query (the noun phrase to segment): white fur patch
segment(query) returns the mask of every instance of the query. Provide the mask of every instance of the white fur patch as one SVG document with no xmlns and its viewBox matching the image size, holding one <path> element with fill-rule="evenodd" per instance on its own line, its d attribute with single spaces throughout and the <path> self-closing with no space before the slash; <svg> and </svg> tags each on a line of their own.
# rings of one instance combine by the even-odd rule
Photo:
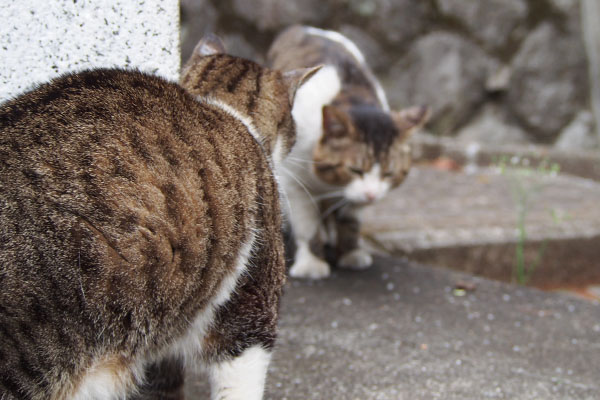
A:
<svg viewBox="0 0 600 400">
<path fill-rule="evenodd" d="M 211 386 L 211 399 L 216 400 L 258 400 L 262 399 L 263 395 L 267 371 L 271 356 L 270 352 L 259 346 L 254 346 L 247 349 L 239 356 L 231 360 L 212 365 L 209 370 L 209 378 Z"/>
<path fill-rule="evenodd" d="M 391 186 L 389 182 L 381 178 L 381 167 L 377 162 L 369 172 L 365 173 L 362 177 L 356 178 L 349 184 L 345 187 L 345 197 L 349 200 L 355 203 L 370 203 L 379 200 L 387 194 Z"/>
<path fill-rule="evenodd" d="M 297 241 L 297 245 L 298 247 L 295 254 L 295 260 L 289 271 L 290 276 L 297 278 L 322 279 L 328 277 L 330 274 L 330 267 L 328 263 L 314 255 L 310 250 L 308 243 L 303 241 L 301 242 Z"/>
<path fill-rule="evenodd" d="M 246 127 L 249 132 L 259 144 L 263 145 L 262 138 L 257 129 L 253 124 L 252 120 L 248 117 L 243 115 L 238 111 L 234 108 L 227 104 L 217 99 L 212 98 L 208 97 L 198 96 L 196 98 L 197 102 L 209 104 L 219 108 L 240 121 Z"/>
<path fill-rule="evenodd" d="M 282 162 L 287 154 L 284 148 L 283 142 L 281 136 L 277 134 L 276 142 L 273 151 L 272 157 L 274 164 L 278 164 Z"/>
<path fill-rule="evenodd" d="M 329 65 L 322 68 L 302 86 L 297 90 L 292 112 L 296 126 L 297 134 L 296 141 L 289 155 L 280 165 L 276 165 L 277 174 L 281 180 L 282 187 L 291 203 L 295 195 L 292 191 L 297 192 L 331 190 L 330 186 L 325 184 L 312 173 L 312 150 L 322 135 L 322 110 L 323 106 L 330 103 L 340 91 L 341 83 L 335 67 Z M 285 211 L 287 204 L 282 204 Z M 317 205 L 309 204 L 312 208 Z"/>
<path fill-rule="evenodd" d="M 343 45 L 346 50 L 353 55 L 353 56 L 358 62 L 362 64 L 366 64 L 366 61 L 363 55 L 357 46 L 350 40 L 343 35 L 338 32 L 329 30 L 325 30 L 313 27 L 306 27 L 306 32 L 311 35 L 320 36 Z"/>
<path fill-rule="evenodd" d="M 371 266 L 373 262 L 372 256 L 366 250 L 358 248 L 360 249 L 355 249 L 341 257 L 338 263 L 340 267 L 359 270 L 365 269 Z"/>
<path fill-rule="evenodd" d="M 117 361 L 103 359 L 98 361 L 88 370 L 76 389 L 75 393 L 70 398 L 73 400 L 114 400 L 124 398 L 129 391 L 134 387 L 136 383 L 142 382 L 144 370 L 144 363 L 140 360 L 129 365 L 124 365 Z"/>
<path fill-rule="evenodd" d="M 297 90 L 292 111 L 292 115 L 296 123 L 297 129 L 297 140 L 293 150 L 295 150 L 299 147 L 312 149 L 313 145 L 320 139 L 322 132 L 322 108 L 331 102 L 340 91 L 341 87 L 341 82 L 338 74 L 334 66 L 326 65 Z"/>
<path fill-rule="evenodd" d="M 333 189 L 316 177 L 312 171 L 312 152 L 315 145 L 322 135 L 322 107 L 330 103 L 339 92 L 341 85 L 336 69 L 332 66 L 324 66 L 319 71 L 297 90 L 292 111 L 297 133 L 296 141 L 289 155 L 280 163 L 276 163 L 274 168 L 281 193 L 282 206 L 286 219 L 290 220 L 296 232 L 295 225 L 299 218 L 291 219 L 291 211 L 302 213 L 308 205 L 309 209 L 308 223 L 319 222 L 317 206 L 308 192 Z"/>
<path fill-rule="evenodd" d="M 363 72 L 365 72 L 371 84 L 375 89 L 378 99 L 382 107 L 386 112 L 390 110 L 386 95 L 378 80 L 375 77 L 370 70 L 363 55 L 355 43 L 340 33 L 335 31 L 325 30 L 313 27 L 306 27 L 305 29 L 306 33 L 316 36 L 320 36 L 340 44 L 350 53 L 363 68 Z"/>
</svg>

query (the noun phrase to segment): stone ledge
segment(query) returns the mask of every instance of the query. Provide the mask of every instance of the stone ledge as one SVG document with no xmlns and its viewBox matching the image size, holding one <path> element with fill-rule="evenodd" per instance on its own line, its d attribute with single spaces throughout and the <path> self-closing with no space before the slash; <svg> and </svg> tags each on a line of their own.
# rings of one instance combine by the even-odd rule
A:
<svg viewBox="0 0 600 400">
<path fill-rule="evenodd" d="M 511 178 L 490 169 L 477 169 L 470 173 L 446 171 L 427 167 L 415 167 L 404 185 L 364 213 L 363 231 L 369 245 L 385 254 L 408 257 L 419 261 L 470 272 L 490 278 L 510 281 L 515 263 L 515 246 L 518 241 L 517 222 L 517 205 L 511 195 Z M 525 259 L 533 263 L 544 245 L 545 250 L 530 283 L 539 287 L 552 288 L 600 283 L 600 271 L 597 261 L 600 257 L 600 210 L 597 205 L 600 194 L 600 184 L 591 180 L 560 174 L 554 177 L 541 177 L 536 190 L 530 196 L 525 226 L 527 234 L 525 246 Z"/>
<path fill-rule="evenodd" d="M 503 156 L 513 156 L 520 160 L 527 159 L 532 167 L 536 167 L 540 162 L 545 161 L 558 164 L 562 173 L 593 180 L 600 181 L 600 152 L 579 150 L 575 151 L 562 151 L 550 147 L 530 144 L 498 145 L 492 145 L 474 142 L 469 143 L 446 137 L 439 137 L 422 133 L 415 136 L 412 141 L 414 157 L 420 161 L 432 161 L 442 157 L 446 157 L 452 160 L 462 167 L 469 165 L 472 166 L 487 167 L 494 164 Z"/>
</svg>

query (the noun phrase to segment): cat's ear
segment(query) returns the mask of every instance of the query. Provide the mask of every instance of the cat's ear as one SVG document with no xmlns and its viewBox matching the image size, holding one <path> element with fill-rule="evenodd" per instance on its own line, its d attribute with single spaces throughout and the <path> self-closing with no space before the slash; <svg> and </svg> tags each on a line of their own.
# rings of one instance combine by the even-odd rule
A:
<svg viewBox="0 0 600 400">
<path fill-rule="evenodd" d="M 331 138 L 338 138 L 347 136 L 352 124 L 349 115 L 342 110 L 332 105 L 326 105 L 322 108 L 323 130 L 323 140 Z"/>
<path fill-rule="evenodd" d="M 397 127 L 404 137 L 408 138 L 415 131 L 422 127 L 429 119 L 431 115 L 431 111 L 430 107 L 422 105 L 423 106 L 415 106 L 402 109 L 398 111 L 392 112 L 392 117 Z"/>
<path fill-rule="evenodd" d="M 322 65 L 319 65 L 315 67 L 305 68 L 300 68 L 288 71 L 282 74 L 284 81 L 288 87 L 288 92 L 290 104 L 294 105 L 294 100 L 297 90 L 312 77 L 322 68 Z"/>
<path fill-rule="evenodd" d="M 194 49 L 194 53 L 202 57 L 212 55 L 225 53 L 226 52 L 224 44 L 220 38 L 216 34 L 209 33 L 204 36 L 198 43 Z"/>
</svg>

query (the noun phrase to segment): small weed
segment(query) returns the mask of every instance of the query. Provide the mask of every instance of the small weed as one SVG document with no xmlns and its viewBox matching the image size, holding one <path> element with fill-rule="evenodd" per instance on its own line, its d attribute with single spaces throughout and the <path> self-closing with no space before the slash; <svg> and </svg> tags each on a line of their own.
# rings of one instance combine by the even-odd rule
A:
<svg viewBox="0 0 600 400">
<path fill-rule="evenodd" d="M 528 159 L 504 156 L 500 158 L 496 165 L 502 175 L 508 178 L 512 197 L 516 207 L 516 221 L 517 241 L 515 257 L 515 265 L 513 271 L 513 278 L 518 284 L 525 285 L 530 280 L 533 273 L 541 261 L 547 247 L 547 240 L 543 241 L 533 261 L 527 261 L 525 255 L 525 246 L 527 239 L 526 217 L 530 209 L 537 206 L 535 199 L 549 178 L 556 176 L 560 170 L 560 165 L 543 160 L 535 167 L 530 167 Z M 565 218 L 557 209 L 550 210 L 552 218 L 555 223 L 559 223 Z"/>
</svg>

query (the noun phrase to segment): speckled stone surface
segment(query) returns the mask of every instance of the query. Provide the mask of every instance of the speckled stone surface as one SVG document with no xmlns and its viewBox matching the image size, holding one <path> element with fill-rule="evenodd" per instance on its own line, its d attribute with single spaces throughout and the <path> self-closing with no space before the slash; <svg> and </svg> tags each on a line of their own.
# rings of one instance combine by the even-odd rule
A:
<svg viewBox="0 0 600 400">
<path fill-rule="evenodd" d="M 177 0 L 32 0 L 28 1 L 0 1 L 0 100 L 4 100 L 20 93 L 35 85 L 65 72 L 102 66 L 106 67 L 113 66 L 135 68 L 158 74 L 172 80 L 177 80 L 180 63 L 179 46 L 179 4 Z"/>
</svg>

